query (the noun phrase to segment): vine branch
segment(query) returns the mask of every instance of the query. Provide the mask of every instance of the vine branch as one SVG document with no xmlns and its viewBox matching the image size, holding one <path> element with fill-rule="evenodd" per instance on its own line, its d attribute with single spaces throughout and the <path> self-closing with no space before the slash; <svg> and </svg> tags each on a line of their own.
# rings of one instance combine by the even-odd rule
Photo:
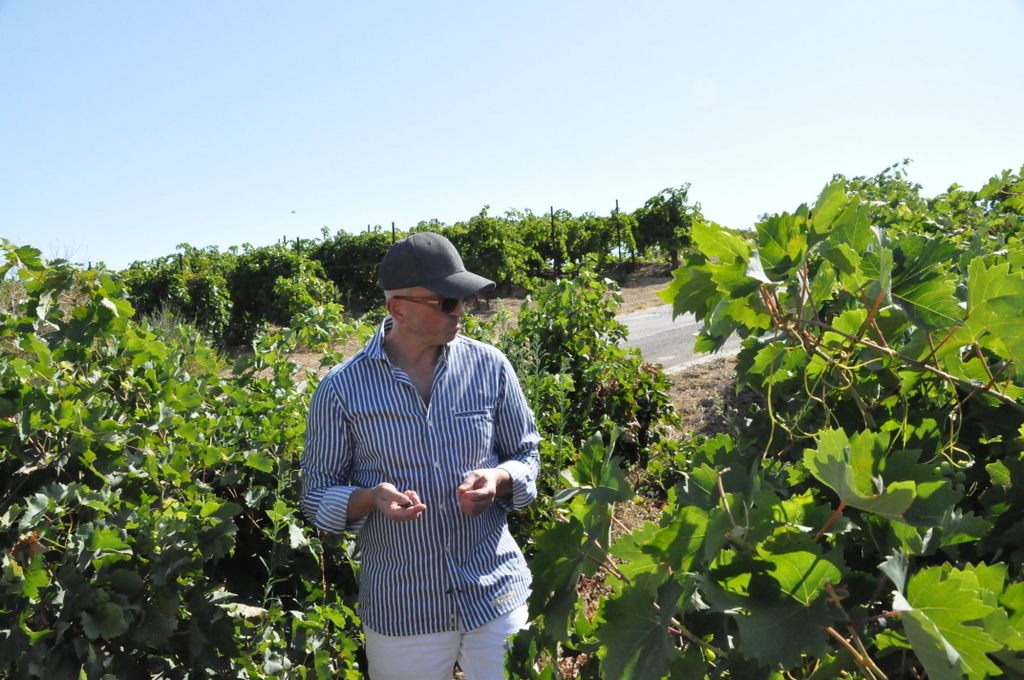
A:
<svg viewBox="0 0 1024 680">
<path fill-rule="evenodd" d="M 1020 412 L 1024 413 L 1024 404 L 1019 403 L 1014 399 L 1000 392 L 987 388 L 981 388 L 967 380 L 959 378 L 925 362 L 905 356 L 896 351 L 865 339 L 861 339 L 839 330 L 828 324 L 811 319 L 798 319 L 797 322 L 811 325 L 836 334 L 854 342 L 858 342 L 885 355 L 921 369 L 969 391 L 981 390 Z"/>
</svg>

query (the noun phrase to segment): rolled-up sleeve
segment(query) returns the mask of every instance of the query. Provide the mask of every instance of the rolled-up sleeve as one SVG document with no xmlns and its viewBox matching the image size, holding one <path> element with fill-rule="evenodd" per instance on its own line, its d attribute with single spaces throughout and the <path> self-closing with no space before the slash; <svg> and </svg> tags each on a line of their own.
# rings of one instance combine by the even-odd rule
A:
<svg viewBox="0 0 1024 680">
<path fill-rule="evenodd" d="M 503 371 L 501 395 L 495 413 L 495 430 L 497 451 L 500 462 L 496 467 L 507 471 L 511 478 L 513 493 L 511 498 L 499 498 L 495 501 L 506 511 L 516 511 L 524 509 L 536 499 L 537 493 L 536 482 L 540 468 L 538 448 L 540 439 L 533 415 L 529 408 L 511 364 L 503 357 Z"/>
<path fill-rule="evenodd" d="M 365 518 L 349 523 L 347 519 L 349 499 L 357 487 L 350 485 L 350 471 L 352 463 L 352 447 L 342 404 L 337 390 L 333 388 L 330 379 L 326 378 L 317 388 L 311 400 L 306 429 L 305 446 L 301 462 L 303 488 L 301 502 L 302 513 L 319 529 L 332 533 L 356 532 L 364 522 Z"/>
</svg>

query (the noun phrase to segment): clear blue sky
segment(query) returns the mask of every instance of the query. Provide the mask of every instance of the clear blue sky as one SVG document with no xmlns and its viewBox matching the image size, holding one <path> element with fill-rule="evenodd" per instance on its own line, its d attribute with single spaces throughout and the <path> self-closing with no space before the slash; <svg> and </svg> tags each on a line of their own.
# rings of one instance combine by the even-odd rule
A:
<svg viewBox="0 0 1024 680">
<path fill-rule="evenodd" d="M 420 220 L 463 221 L 488 204 L 492 210 L 563 208 L 575 213 L 634 209 L 662 189 L 687 183 L 708 218 L 733 227 L 750 227 L 760 213 L 790 210 L 814 198 L 833 173 L 871 175 L 906 157 L 913 159 L 910 176 L 932 196 L 955 182 L 976 189 L 992 174 L 1024 166 L 1024 0 L 839 2 L 545 0 L 438 2 L 175 0 L 171 2 L 52 0 L 0 0 L 0 236 L 60 256 L 122 268 L 134 260 L 167 255 L 182 241 L 195 246 L 267 245 L 283 237 L 318 237 L 321 229 L 357 231 L 371 224 L 408 228 Z"/>
</svg>

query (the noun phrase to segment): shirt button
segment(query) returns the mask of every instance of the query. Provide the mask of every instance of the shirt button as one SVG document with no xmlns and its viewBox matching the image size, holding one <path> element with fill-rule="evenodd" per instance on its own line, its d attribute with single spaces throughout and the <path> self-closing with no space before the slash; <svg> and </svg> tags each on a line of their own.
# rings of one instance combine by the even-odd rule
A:
<svg viewBox="0 0 1024 680">
<path fill-rule="evenodd" d="M 450 546 L 446 545 L 444 549 L 446 553 L 447 552 L 450 553 L 451 549 L 450 550 Z"/>
<path fill-rule="evenodd" d="M 440 464 L 439 461 L 434 461 L 434 463 L 433 464 L 435 468 L 440 468 Z"/>
</svg>

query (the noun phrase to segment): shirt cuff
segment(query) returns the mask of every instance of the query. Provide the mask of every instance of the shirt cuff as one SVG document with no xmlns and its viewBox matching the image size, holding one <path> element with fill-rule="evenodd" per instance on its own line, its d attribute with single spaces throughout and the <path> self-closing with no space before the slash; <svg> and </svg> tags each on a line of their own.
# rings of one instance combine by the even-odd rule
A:
<svg viewBox="0 0 1024 680">
<path fill-rule="evenodd" d="M 352 494 L 358 487 L 344 486 L 335 486 L 327 489 L 322 497 L 317 510 L 315 524 L 317 528 L 328 532 L 339 534 L 347 531 L 354 533 L 358 532 L 366 520 L 366 516 L 350 523 L 347 518 L 349 501 Z"/>
<path fill-rule="evenodd" d="M 497 465 L 496 469 L 503 469 L 509 473 L 511 480 L 513 492 L 511 497 L 497 498 L 496 501 L 506 512 L 522 510 L 532 503 L 537 494 L 535 479 L 529 466 L 519 460 L 507 460 Z"/>
</svg>

